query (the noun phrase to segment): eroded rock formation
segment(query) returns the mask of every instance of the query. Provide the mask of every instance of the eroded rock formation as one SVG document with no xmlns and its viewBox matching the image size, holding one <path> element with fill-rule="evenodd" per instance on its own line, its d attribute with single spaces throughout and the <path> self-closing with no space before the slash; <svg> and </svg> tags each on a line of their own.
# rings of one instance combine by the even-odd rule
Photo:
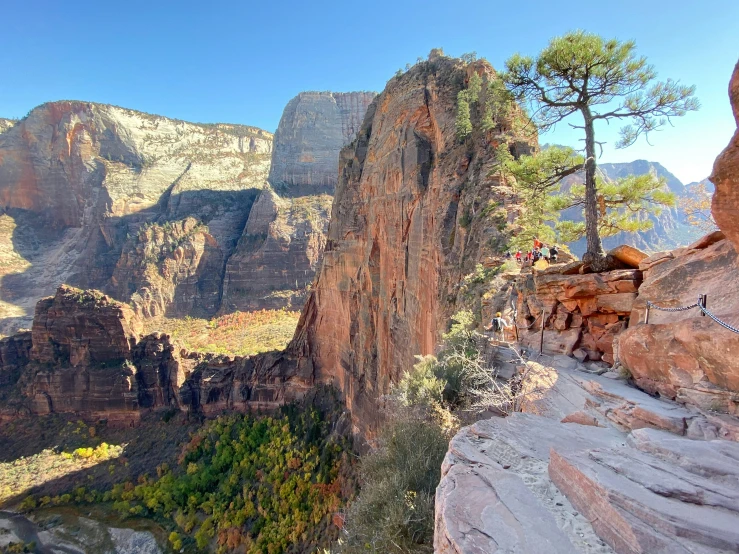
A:
<svg viewBox="0 0 739 554">
<path fill-rule="evenodd" d="M 156 298 L 171 298 L 174 313 L 192 310 L 213 314 L 220 304 L 209 296 L 178 303 L 191 294 L 184 289 L 207 278 L 223 279 L 224 264 L 178 267 L 179 282 L 162 265 L 171 253 L 160 252 L 154 258 L 146 257 L 160 246 L 156 241 L 139 249 L 143 257 L 137 258 L 141 228 L 156 224 L 162 226 L 184 226 L 190 217 L 207 226 L 210 238 L 189 244 L 191 262 L 214 255 L 227 260 L 242 233 L 252 204 L 267 179 L 273 136 L 257 128 L 235 125 L 198 125 L 105 105 L 80 102 L 56 102 L 37 107 L 24 119 L 0 135 L 0 204 L 4 207 L 0 232 L 9 263 L 4 265 L 1 285 L 3 328 L 7 330 L 29 325 L 36 300 L 53 292 L 60 283 L 107 290 L 126 301 L 143 286 Z M 110 281 L 117 267 L 132 274 L 124 286 Z M 144 313 L 152 307 L 149 299 L 137 308 Z M 133 283 L 133 276 L 146 273 L 148 279 Z M 174 235 L 164 243 L 178 239 Z M 216 293 L 220 298 L 220 281 Z"/>
<path fill-rule="evenodd" d="M 462 145 L 455 136 L 456 97 L 472 71 L 479 71 L 486 79 L 494 70 L 482 62 L 468 66 L 457 60 L 436 57 L 393 79 L 370 106 L 356 141 L 341 152 L 339 177 L 322 268 L 304 309 L 291 349 L 303 367 L 311 367 L 317 380 L 332 382 L 342 391 L 357 427 L 365 431 L 377 421 L 375 399 L 413 365 L 415 355 L 433 353 L 454 305 L 445 299 L 456 296 L 455 286 L 496 243 L 502 234 L 486 217 L 502 209 L 506 220 L 505 206 L 512 203 L 512 192 L 492 170 L 495 163 L 493 141 L 508 142 L 511 148 L 529 152 L 533 144 L 511 132 L 516 113 L 488 133 L 476 132 Z"/>
<path fill-rule="evenodd" d="M 252 357 L 228 357 L 189 352 L 175 344 L 168 335 L 161 333 L 141 335 L 142 321 L 132 307 L 94 290 L 83 290 L 63 285 L 54 296 L 38 301 L 32 330 L 0 340 L 0 421 L 29 414 L 40 415 L 56 412 L 73 412 L 90 419 L 102 418 L 117 424 L 136 423 L 144 410 L 171 408 L 213 415 L 226 410 L 271 410 L 289 401 L 300 398 L 314 386 L 312 373 L 298 373 L 293 360 L 281 353 L 273 353 Z"/>
<path fill-rule="evenodd" d="M 739 267 L 739 260 L 732 244 L 717 232 L 686 248 L 676 251 L 656 254 L 642 261 L 640 266 L 644 271 L 644 282 L 634 303 L 629 328 L 618 337 L 619 360 L 631 373 L 639 387 L 672 399 L 728 413 L 739 413 L 739 361 L 734 353 L 739 347 L 739 335 L 724 328 L 695 308 L 686 311 L 670 312 L 650 309 L 649 325 L 644 325 L 647 300 L 661 307 L 671 308 L 696 304 L 700 295 L 707 294 L 707 307 L 721 320 L 739 327 L 739 282 L 736 278 Z"/>
<path fill-rule="evenodd" d="M 269 176 L 270 183 L 279 192 L 289 189 L 303 193 L 307 191 L 332 193 L 337 183 L 338 151 L 354 139 L 362 124 L 367 109 L 377 93 L 368 92 L 333 93 L 329 92 L 304 92 L 299 94 L 288 103 L 284 111 L 274 138 L 274 151 Z"/>
<path fill-rule="evenodd" d="M 715 191 L 712 204 L 712 211 L 714 218 L 721 229 L 732 242 L 735 248 L 739 250 L 739 63 L 738 61 L 729 85 L 729 95 L 733 112 L 738 128 L 729 144 L 716 160 L 710 179 L 715 186 Z"/>
<path fill-rule="evenodd" d="M 579 274 L 578 270 L 584 266 L 579 261 L 564 265 L 556 265 L 544 271 L 519 277 L 516 283 L 518 336 L 522 343 L 535 351 L 542 351 L 547 354 L 558 354 L 574 355 L 580 362 L 602 360 L 610 364 L 614 363 L 613 339 L 626 327 L 642 278 L 642 272 L 637 269 L 625 269 L 601 273 Z M 639 256 L 636 250 L 627 251 L 620 249 L 616 254 L 633 263 Z"/>
<path fill-rule="evenodd" d="M 269 179 L 270 189 L 263 191 L 250 213 L 247 225 L 233 255 L 228 261 L 223 292 L 223 309 L 228 311 L 236 309 L 273 308 L 287 306 L 301 309 L 308 288 L 320 266 L 338 172 L 339 151 L 355 138 L 375 93 L 361 92 L 340 93 L 318 92 L 304 92 L 292 99 L 285 109 L 276 132 Z"/>
</svg>

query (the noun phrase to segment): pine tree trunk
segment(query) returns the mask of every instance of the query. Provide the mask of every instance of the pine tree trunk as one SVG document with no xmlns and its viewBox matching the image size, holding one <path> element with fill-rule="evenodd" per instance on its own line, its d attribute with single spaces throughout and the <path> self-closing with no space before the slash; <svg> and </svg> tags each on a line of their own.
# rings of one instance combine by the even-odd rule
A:
<svg viewBox="0 0 739 554">
<path fill-rule="evenodd" d="M 596 166 L 594 129 L 593 120 L 589 109 L 587 105 L 582 111 L 585 120 L 586 148 L 585 177 L 585 220 L 587 251 L 583 259 L 592 265 L 596 265 L 606 257 L 598 229 L 598 220 L 599 216 L 596 183 Z"/>
</svg>

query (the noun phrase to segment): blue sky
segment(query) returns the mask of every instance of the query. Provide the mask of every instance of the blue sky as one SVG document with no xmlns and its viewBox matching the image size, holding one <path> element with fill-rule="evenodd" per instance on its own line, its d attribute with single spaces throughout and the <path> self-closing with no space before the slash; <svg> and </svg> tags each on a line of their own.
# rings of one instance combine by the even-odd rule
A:
<svg viewBox="0 0 739 554">
<path fill-rule="evenodd" d="M 40 103 L 63 98 L 109 103 L 191 121 L 244 123 L 274 131 L 286 102 L 301 90 L 380 90 L 397 69 L 440 46 L 453 56 L 474 50 L 499 68 L 514 51 L 536 55 L 551 37 L 579 27 L 609 37 L 636 40 L 640 53 L 647 56 L 662 78 L 670 77 L 698 86 L 697 95 L 704 106 L 652 138 L 653 147 L 642 141 L 627 150 L 615 151 L 607 145 L 602 161 L 614 162 L 645 158 L 662 163 L 686 183 L 709 175 L 714 158 L 727 143 L 735 127 L 726 95 L 728 81 L 739 54 L 739 4 L 736 0 L 690 1 L 621 0 L 609 2 L 412 1 L 338 2 L 168 1 L 4 0 L 2 10 L 3 29 L 0 33 L 0 116 L 19 117 Z M 577 145 L 577 137 L 562 125 L 555 133 L 543 136 L 541 141 Z M 598 138 L 614 143 L 616 128 L 602 127 Z"/>
</svg>

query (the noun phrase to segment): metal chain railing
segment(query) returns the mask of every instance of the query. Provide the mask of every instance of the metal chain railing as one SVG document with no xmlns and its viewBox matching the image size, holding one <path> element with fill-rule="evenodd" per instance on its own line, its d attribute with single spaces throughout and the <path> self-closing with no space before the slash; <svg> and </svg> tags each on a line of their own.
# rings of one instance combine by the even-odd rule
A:
<svg viewBox="0 0 739 554">
<path fill-rule="evenodd" d="M 721 320 L 706 308 L 707 299 L 707 295 L 700 295 L 697 303 L 686 306 L 669 308 L 659 306 L 647 300 L 646 307 L 645 324 L 649 323 L 650 308 L 653 308 L 660 311 L 671 312 L 678 312 L 685 311 L 698 307 L 701 311 L 703 316 L 707 316 L 720 325 L 730 331 L 739 334 L 739 330 L 731 325 Z"/>
<path fill-rule="evenodd" d="M 713 314 L 703 306 L 699 306 L 702 312 L 706 315 L 712 319 L 717 323 L 728 330 L 733 332 L 739 334 L 739 329 L 736 328 L 724 322 L 719 319 Z"/>
<path fill-rule="evenodd" d="M 671 308 L 663 307 L 659 306 L 655 304 L 650 301 L 647 301 L 647 307 L 656 309 L 660 311 L 671 312 L 675 312 L 686 311 L 692 309 L 696 307 L 700 307 L 700 304 L 696 303 L 688 306 Z"/>
</svg>

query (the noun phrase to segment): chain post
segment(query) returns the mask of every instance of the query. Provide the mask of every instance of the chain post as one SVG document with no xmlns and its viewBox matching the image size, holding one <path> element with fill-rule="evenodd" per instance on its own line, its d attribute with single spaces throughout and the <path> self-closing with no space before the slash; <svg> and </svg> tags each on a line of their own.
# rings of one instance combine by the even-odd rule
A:
<svg viewBox="0 0 739 554">
<path fill-rule="evenodd" d="M 643 323 L 648 324 L 649 322 L 649 320 L 651 305 L 649 302 L 647 302 L 645 318 L 645 322 Z"/>
<path fill-rule="evenodd" d="M 699 302 L 700 306 L 704 309 L 708 308 L 707 307 L 707 295 L 703 294 L 704 295 L 700 295 Z M 701 316 L 705 318 L 706 314 L 702 309 L 701 311 Z"/>
</svg>

